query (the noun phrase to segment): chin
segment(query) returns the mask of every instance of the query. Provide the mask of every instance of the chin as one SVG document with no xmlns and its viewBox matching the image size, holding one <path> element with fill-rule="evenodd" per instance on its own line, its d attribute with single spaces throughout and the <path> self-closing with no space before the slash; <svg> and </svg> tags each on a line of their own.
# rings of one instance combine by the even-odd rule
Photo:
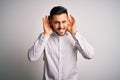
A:
<svg viewBox="0 0 120 80">
<path fill-rule="evenodd" d="M 65 35 L 65 31 L 64 33 L 56 33 L 60 36 L 64 36 Z"/>
<path fill-rule="evenodd" d="M 59 36 L 64 36 L 64 34 L 59 34 Z"/>
<path fill-rule="evenodd" d="M 66 30 L 62 32 L 58 31 L 55 32 L 60 36 L 64 36 L 66 32 Z"/>
</svg>

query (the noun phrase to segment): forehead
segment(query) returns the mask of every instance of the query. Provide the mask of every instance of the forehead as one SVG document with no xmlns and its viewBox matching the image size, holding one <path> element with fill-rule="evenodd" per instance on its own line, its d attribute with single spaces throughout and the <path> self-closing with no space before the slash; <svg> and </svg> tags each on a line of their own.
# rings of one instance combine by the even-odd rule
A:
<svg viewBox="0 0 120 80">
<path fill-rule="evenodd" d="M 68 18 L 67 14 L 63 13 L 64 14 L 57 15 L 53 15 L 52 21 L 53 20 L 67 20 Z"/>
</svg>

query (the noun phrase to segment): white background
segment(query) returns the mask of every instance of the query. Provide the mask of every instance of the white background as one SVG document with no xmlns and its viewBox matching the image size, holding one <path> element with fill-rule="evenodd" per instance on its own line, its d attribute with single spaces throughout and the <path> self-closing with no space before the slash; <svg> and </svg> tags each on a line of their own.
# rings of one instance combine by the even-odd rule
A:
<svg viewBox="0 0 120 80">
<path fill-rule="evenodd" d="M 49 12 L 52 7 L 60 5 L 66 7 L 68 10 L 69 14 L 71 14 L 76 18 L 77 22 L 77 28 L 80 33 L 92 44 L 95 49 L 95 55 L 93 59 L 91 60 L 87 60 L 82 57 L 81 54 L 78 54 L 78 60 L 77 65 L 78 63 L 79 80 L 120 80 L 120 63 L 119 59 L 120 55 L 120 35 L 119 37 L 120 31 L 120 1 L 118 0 L 42 0 L 44 1 L 38 0 L 0 0 L 0 80 L 42 80 L 43 70 L 43 63 L 42 56 L 38 61 L 34 62 L 29 62 L 27 58 L 27 53 L 28 49 L 32 46 L 39 35 L 43 30 L 42 23 L 42 19 L 45 15 L 49 15 Z"/>
</svg>

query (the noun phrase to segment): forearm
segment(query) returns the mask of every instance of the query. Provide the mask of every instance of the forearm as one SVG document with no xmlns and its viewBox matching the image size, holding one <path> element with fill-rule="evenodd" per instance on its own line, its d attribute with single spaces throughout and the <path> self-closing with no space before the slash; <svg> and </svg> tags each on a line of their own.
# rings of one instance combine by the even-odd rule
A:
<svg viewBox="0 0 120 80">
<path fill-rule="evenodd" d="M 34 61 L 38 59 L 39 59 L 39 58 L 43 52 L 46 44 L 48 40 L 49 36 L 45 37 L 47 36 L 44 36 L 43 32 L 38 39 L 37 38 L 37 42 L 36 40 L 34 44 L 28 51 L 28 58 L 30 61 Z"/>
<path fill-rule="evenodd" d="M 89 59 L 91 59 L 93 57 L 94 53 L 94 48 L 88 43 L 84 37 L 77 32 L 75 35 L 74 37 L 73 35 L 75 42 L 75 44 L 77 48 L 84 58 Z"/>
</svg>

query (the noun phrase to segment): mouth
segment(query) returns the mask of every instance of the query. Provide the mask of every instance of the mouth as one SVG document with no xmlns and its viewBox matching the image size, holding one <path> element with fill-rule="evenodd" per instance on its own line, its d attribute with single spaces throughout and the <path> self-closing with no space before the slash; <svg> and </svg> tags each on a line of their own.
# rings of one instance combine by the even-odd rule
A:
<svg viewBox="0 0 120 80">
<path fill-rule="evenodd" d="M 61 33 L 64 33 L 65 31 L 65 29 L 63 28 L 57 30 Z"/>
<path fill-rule="evenodd" d="M 64 32 L 66 30 L 64 29 L 59 29 L 59 32 Z"/>
<path fill-rule="evenodd" d="M 57 29 L 57 34 L 61 36 L 63 36 L 65 34 L 66 30 L 65 28 L 61 28 Z"/>
</svg>

